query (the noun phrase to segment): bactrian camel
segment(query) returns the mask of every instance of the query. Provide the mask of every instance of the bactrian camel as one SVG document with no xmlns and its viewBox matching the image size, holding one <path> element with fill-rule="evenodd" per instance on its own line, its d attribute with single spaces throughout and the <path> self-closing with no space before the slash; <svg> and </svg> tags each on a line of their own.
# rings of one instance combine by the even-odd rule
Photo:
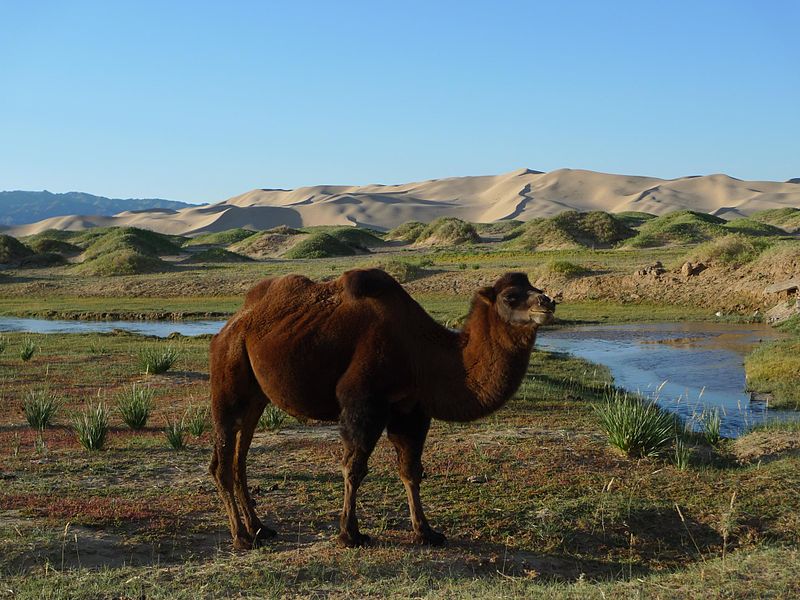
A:
<svg viewBox="0 0 800 600">
<path fill-rule="evenodd" d="M 435 322 L 395 279 L 379 269 L 348 271 L 336 280 L 318 283 L 297 274 L 262 281 L 249 291 L 244 304 L 210 343 L 210 372 L 215 441 L 210 468 L 226 511 L 235 549 L 251 548 L 256 540 L 276 535 L 258 517 L 247 485 L 246 458 L 260 416 L 269 402 L 296 417 L 339 422 L 343 449 L 344 504 L 341 515 L 339 541 L 347 547 L 367 545 L 370 537 L 360 532 L 356 515 L 356 491 L 367 473 L 368 460 L 384 429 L 397 452 L 400 477 L 406 489 L 415 542 L 440 545 L 446 538 L 429 525 L 420 500 L 421 458 L 431 419 L 467 422 L 497 411 L 515 392 L 525 375 L 538 327 L 552 320 L 555 302 L 531 284 L 524 273 L 507 273 L 492 286 L 477 290 L 463 328 L 456 332 Z"/>
</svg>

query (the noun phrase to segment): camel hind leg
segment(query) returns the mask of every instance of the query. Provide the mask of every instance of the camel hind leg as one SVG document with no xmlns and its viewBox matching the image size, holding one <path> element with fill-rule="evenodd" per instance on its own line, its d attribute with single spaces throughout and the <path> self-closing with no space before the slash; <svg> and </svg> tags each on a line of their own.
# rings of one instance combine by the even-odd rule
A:
<svg viewBox="0 0 800 600">
<path fill-rule="evenodd" d="M 276 531 L 264 525 L 258 517 L 255 510 L 255 503 L 250 494 L 247 481 L 246 464 L 247 456 L 259 418 L 269 401 L 260 393 L 257 403 L 253 402 L 248 413 L 244 419 L 236 440 L 235 459 L 234 486 L 235 494 L 242 512 L 243 520 L 248 533 L 254 540 L 258 539 L 262 540 L 276 536 Z"/>
<path fill-rule="evenodd" d="M 234 547 L 238 549 L 251 549 L 255 534 L 268 535 L 269 531 L 261 523 L 255 513 L 254 503 L 247 489 L 246 458 L 258 419 L 268 401 L 257 383 L 251 369 L 244 345 L 232 344 L 224 332 L 213 339 L 210 350 L 212 410 L 215 434 L 214 450 L 209 470 L 214 480 L 228 517 Z"/>
</svg>

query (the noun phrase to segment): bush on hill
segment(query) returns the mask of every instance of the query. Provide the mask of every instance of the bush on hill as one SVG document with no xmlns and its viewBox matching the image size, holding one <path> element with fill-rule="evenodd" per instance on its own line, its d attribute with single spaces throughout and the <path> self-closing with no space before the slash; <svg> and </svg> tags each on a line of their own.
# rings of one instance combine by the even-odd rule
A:
<svg viewBox="0 0 800 600">
<path fill-rule="evenodd" d="M 646 222 L 656 218 L 658 216 L 650 213 L 635 211 L 622 211 L 624 212 L 614 213 L 615 218 L 631 228 L 638 228 Z"/>
<path fill-rule="evenodd" d="M 482 235 L 504 236 L 516 229 L 524 224 L 524 221 L 514 220 L 502 220 L 489 223 L 475 223 L 473 224 L 477 232 Z"/>
<path fill-rule="evenodd" d="M 512 233 L 510 245 L 531 250 L 537 250 L 587 247 L 594 248 L 607 248 L 633 236 L 637 233 L 612 215 L 601 211 L 585 212 L 567 211 L 550 218 L 538 218 L 530 221 Z"/>
<path fill-rule="evenodd" d="M 752 220 L 778 227 L 789 233 L 797 233 L 800 229 L 800 208 L 785 207 L 787 208 L 762 210 L 752 214 L 749 218 Z"/>
<path fill-rule="evenodd" d="M 227 246 L 241 241 L 256 234 L 256 231 L 240 228 L 235 228 L 217 232 L 201 234 L 188 240 L 183 246 L 211 245 L 216 245 Z"/>
<path fill-rule="evenodd" d="M 32 254 L 24 258 L 20 262 L 21 266 L 30 268 L 59 266 L 64 265 L 68 262 L 62 254 L 51 252 Z"/>
<path fill-rule="evenodd" d="M 76 255 L 81 253 L 81 248 L 66 241 L 52 238 L 38 238 L 27 242 L 28 246 L 36 252 L 40 254 L 45 253 L 55 253 L 63 255 Z"/>
<path fill-rule="evenodd" d="M 425 228 L 425 224 L 417 221 L 409 221 L 394 228 L 387 233 L 385 237 L 388 240 L 392 240 L 401 241 L 407 243 L 414 243 Z"/>
<path fill-rule="evenodd" d="M 690 260 L 695 262 L 718 263 L 727 265 L 738 266 L 750 262 L 759 256 L 768 244 L 762 240 L 752 239 L 743 234 L 735 233 L 721 237 L 698 246 L 690 256 Z"/>
<path fill-rule="evenodd" d="M 645 222 L 640 228 L 637 236 L 627 241 L 627 245 L 640 248 L 703 242 L 725 235 L 729 232 L 723 227 L 725 220 L 709 214 L 685 210 L 670 213 Z"/>
<path fill-rule="evenodd" d="M 475 243 L 479 242 L 480 238 L 475 228 L 472 224 L 457 218 L 451 217 L 441 217 L 428 224 L 420 233 L 415 242 L 416 245 L 428 245 L 451 246 Z"/>
<path fill-rule="evenodd" d="M 357 249 L 364 249 L 385 246 L 386 242 L 367 230 L 354 227 L 336 227 L 325 232 L 339 241 Z"/>
<path fill-rule="evenodd" d="M 198 252 L 194 253 L 182 262 L 186 263 L 227 263 L 252 262 L 252 258 L 220 248 L 211 248 Z"/>
<path fill-rule="evenodd" d="M 14 237 L 4 234 L 0 234 L 0 264 L 4 264 L 17 263 L 26 257 L 34 254 L 33 250 Z"/>
<path fill-rule="evenodd" d="M 146 230 L 130 227 L 110 228 L 106 232 L 94 237 L 84 251 L 84 259 L 89 260 L 120 251 L 127 250 L 148 256 L 155 257 L 181 253 L 180 247 L 174 243 L 170 237 L 165 235 Z"/>
<path fill-rule="evenodd" d="M 369 263 L 362 265 L 362 268 L 377 268 L 383 270 L 401 283 L 404 283 L 418 279 L 425 276 L 428 272 L 422 265 L 416 262 L 394 259 L 389 259 Z"/>
<path fill-rule="evenodd" d="M 326 233 L 319 232 L 309 235 L 283 254 L 283 257 L 293 259 L 307 259 L 324 258 L 340 256 L 350 256 L 358 253 L 356 249 L 332 236 Z"/>
<path fill-rule="evenodd" d="M 554 260 L 546 265 L 546 270 L 551 274 L 560 275 L 568 279 L 582 276 L 591 273 L 590 270 L 580 265 L 564 260 Z"/>
<path fill-rule="evenodd" d="M 132 275 L 167 271 L 173 267 L 157 257 L 143 254 L 130 249 L 123 248 L 115 250 L 88 260 L 74 267 L 75 272 L 86 275 L 105 276 Z"/>
<path fill-rule="evenodd" d="M 730 221 L 724 225 L 725 229 L 734 232 L 756 237 L 781 236 L 786 236 L 786 231 L 769 224 L 746 218 L 741 218 Z"/>
</svg>

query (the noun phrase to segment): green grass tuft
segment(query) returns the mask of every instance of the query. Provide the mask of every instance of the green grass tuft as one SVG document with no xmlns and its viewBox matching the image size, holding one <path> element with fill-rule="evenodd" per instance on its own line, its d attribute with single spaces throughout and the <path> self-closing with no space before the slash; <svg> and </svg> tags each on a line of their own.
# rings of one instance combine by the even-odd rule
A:
<svg viewBox="0 0 800 600">
<path fill-rule="evenodd" d="M 58 397 L 47 388 L 29 389 L 23 402 L 23 410 L 26 420 L 31 428 L 42 430 L 51 425 L 54 417 L 60 405 Z"/>
<path fill-rule="evenodd" d="M 653 402 L 646 401 L 640 397 L 615 390 L 607 395 L 605 400 L 593 408 L 600 419 L 601 428 L 605 431 L 611 444 L 633 457 L 650 457 L 658 455 L 675 437 L 679 429 L 676 417 L 663 410 Z"/>
<path fill-rule="evenodd" d="M 387 232 L 385 239 L 399 241 L 407 243 L 412 243 L 416 241 L 426 226 L 425 224 L 417 221 L 409 221 L 398 226 Z"/>
<path fill-rule="evenodd" d="M 33 357 L 36 352 L 37 348 L 33 339 L 29 338 L 25 338 L 22 342 L 19 352 L 20 359 L 24 362 L 29 361 Z"/>
<path fill-rule="evenodd" d="M 153 408 L 154 402 L 154 390 L 149 387 L 144 387 L 133 384 L 117 396 L 117 406 L 124 423 L 128 425 L 132 430 L 142 430 L 146 425 Z"/>
<path fill-rule="evenodd" d="M 150 346 L 142 348 L 137 355 L 140 372 L 144 374 L 161 374 L 171 369 L 179 358 L 179 352 L 173 347 Z"/>
<path fill-rule="evenodd" d="M 184 420 L 175 421 L 168 419 L 165 429 L 165 433 L 169 446 L 175 450 L 183 450 L 186 446 L 186 428 Z"/>
<path fill-rule="evenodd" d="M 109 425 L 108 413 L 103 402 L 99 402 L 95 405 L 89 404 L 82 412 L 75 416 L 73 423 L 73 427 L 79 442 L 86 450 L 93 451 L 100 450 L 104 447 L 108 433 Z"/>
<path fill-rule="evenodd" d="M 271 430 L 278 430 L 282 428 L 288 417 L 286 413 L 272 404 L 269 404 L 259 418 L 258 425 L 258 429 L 262 431 Z"/>
<path fill-rule="evenodd" d="M 685 210 L 670 213 L 645 222 L 639 229 L 639 234 L 627 241 L 626 245 L 636 248 L 642 248 L 681 244 L 704 242 L 730 233 L 722 226 L 726 223 L 724 219 L 708 214 L 694 211 Z"/>
<path fill-rule="evenodd" d="M 565 260 L 553 260 L 547 264 L 545 267 L 548 273 L 561 275 L 569 279 L 570 278 L 579 277 L 591 273 L 591 271 L 584 267 Z"/>
<path fill-rule="evenodd" d="M 184 419 L 187 431 L 196 437 L 202 436 L 206 431 L 210 429 L 210 419 L 209 421 L 210 412 L 209 407 L 205 405 L 200 406 L 190 405 L 187 409 Z"/>
<path fill-rule="evenodd" d="M 258 233 L 252 230 L 240 228 L 235 228 L 217 232 L 200 234 L 187 240 L 184 246 L 188 247 L 202 245 L 215 245 L 226 246 L 240 242 Z"/>
</svg>

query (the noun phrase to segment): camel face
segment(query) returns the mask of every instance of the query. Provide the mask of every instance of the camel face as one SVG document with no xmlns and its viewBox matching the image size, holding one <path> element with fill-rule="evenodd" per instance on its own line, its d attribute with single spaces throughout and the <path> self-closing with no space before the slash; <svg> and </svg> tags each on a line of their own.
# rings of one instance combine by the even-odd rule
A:
<svg viewBox="0 0 800 600">
<path fill-rule="evenodd" d="M 496 294 L 496 308 L 499 315 L 507 322 L 515 325 L 536 327 L 550 323 L 553 319 L 556 303 L 542 291 L 532 286 L 524 273 L 515 273 L 504 276 L 493 286 Z"/>
</svg>

